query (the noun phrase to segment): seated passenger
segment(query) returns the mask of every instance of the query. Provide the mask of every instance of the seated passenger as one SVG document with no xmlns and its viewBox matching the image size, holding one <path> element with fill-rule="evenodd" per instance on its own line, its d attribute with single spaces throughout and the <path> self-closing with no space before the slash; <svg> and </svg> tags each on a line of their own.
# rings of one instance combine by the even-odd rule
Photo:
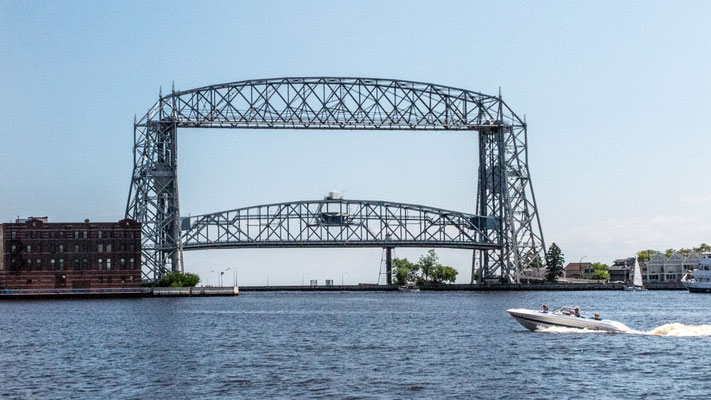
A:
<svg viewBox="0 0 711 400">
<path fill-rule="evenodd" d="M 574 309 L 574 313 L 576 317 L 580 317 L 580 311 L 579 307 L 576 306 Z"/>
<path fill-rule="evenodd" d="M 600 320 L 600 316 L 599 313 L 595 313 L 594 318 L 596 320 Z"/>
<path fill-rule="evenodd" d="M 543 307 L 543 312 L 545 313 L 549 312 L 549 308 L 548 306 L 544 304 Z"/>
</svg>

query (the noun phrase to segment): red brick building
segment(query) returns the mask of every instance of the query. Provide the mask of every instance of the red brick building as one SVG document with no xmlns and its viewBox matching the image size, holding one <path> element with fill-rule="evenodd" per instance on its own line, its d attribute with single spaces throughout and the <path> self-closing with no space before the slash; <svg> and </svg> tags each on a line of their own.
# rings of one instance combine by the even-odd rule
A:
<svg viewBox="0 0 711 400">
<path fill-rule="evenodd" d="M 133 220 L 125 219 L 117 222 L 101 223 L 86 221 L 82 223 L 49 223 L 46 218 L 19 219 L 14 223 L 2 223 L 0 233 L 0 289 L 78 289 L 101 288 L 126 288 L 139 287 L 141 283 L 141 224 Z"/>
</svg>

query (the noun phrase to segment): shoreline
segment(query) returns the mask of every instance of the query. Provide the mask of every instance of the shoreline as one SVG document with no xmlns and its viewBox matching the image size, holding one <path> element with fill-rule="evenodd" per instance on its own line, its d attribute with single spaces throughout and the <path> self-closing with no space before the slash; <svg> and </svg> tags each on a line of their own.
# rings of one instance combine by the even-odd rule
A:
<svg viewBox="0 0 711 400">
<path fill-rule="evenodd" d="M 361 284 L 359 285 L 344 285 L 322 286 L 292 285 L 225 287 L 162 288 L 154 287 L 149 287 L 126 289 L 80 289 L 14 290 L 10 289 L 0 290 L 0 300 L 75 299 L 104 299 L 137 298 L 184 297 L 194 297 L 237 296 L 242 292 L 349 292 L 398 291 L 398 287 L 372 284 Z M 624 290 L 624 284 L 614 283 L 583 283 L 507 284 L 492 283 L 488 284 L 474 284 L 426 285 L 420 286 L 420 291 L 465 291 L 478 292 L 501 291 L 604 291 L 608 290 L 619 291 Z M 647 290 L 687 290 L 681 282 L 659 282 L 646 284 Z"/>
</svg>

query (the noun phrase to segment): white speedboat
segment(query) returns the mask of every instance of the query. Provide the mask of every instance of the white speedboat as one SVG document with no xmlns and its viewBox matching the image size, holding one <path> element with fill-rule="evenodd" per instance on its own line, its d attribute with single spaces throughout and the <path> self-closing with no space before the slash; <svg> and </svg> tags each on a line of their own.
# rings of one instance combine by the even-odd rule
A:
<svg viewBox="0 0 711 400">
<path fill-rule="evenodd" d="M 605 331 L 614 332 L 623 332 L 631 329 L 619 322 L 610 320 L 600 319 L 598 314 L 581 313 L 581 312 L 576 313 L 575 309 L 568 307 L 563 307 L 552 311 L 547 311 L 523 309 L 510 309 L 506 311 L 517 320 L 523 326 L 532 331 L 545 328 L 554 327 L 562 327 Z"/>
<path fill-rule="evenodd" d="M 707 254 L 706 257 L 700 260 L 698 268 L 696 269 L 690 274 L 685 275 L 682 279 L 684 285 L 691 293 L 711 293 L 711 254 Z"/>
<path fill-rule="evenodd" d="M 635 259 L 635 262 L 633 274 L 633 286 L 627 286 L 623 289 L 626 291 L 644 291 L 648 290 L 643 285 L 642 275 L 639 263 L 637 259 Z"/>
</svg>

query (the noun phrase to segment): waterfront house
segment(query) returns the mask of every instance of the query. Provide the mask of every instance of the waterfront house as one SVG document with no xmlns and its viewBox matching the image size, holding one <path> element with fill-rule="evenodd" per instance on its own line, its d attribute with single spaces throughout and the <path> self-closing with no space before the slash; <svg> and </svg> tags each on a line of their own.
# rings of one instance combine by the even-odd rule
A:
<svg viewBox="0 0 711 400">
<path fill-rule="evenodd" d="M 645 263 L 645 267 L 643 271 L 643 280 L 646 281 L 655 282 L 662 281 L 664 277 L 664 273 L 665 265 L 667 258 L 663 253 L 657 253 L 649 260 Z"/>
<path fill-rule="evenodd" d="M 594 267 L 592 263 L 588 262 L 584 262 L 582 263 L 568 263 L 565 268 L 565 278 L 570 279 L 584 279 L 590 274 L 594 272 Z"/>
<path fill-rule="evenodd" d="M 622 259 L 618 259 L 613 262 L 612 266 L 609 267 L 608 272 L 610 276 L 610 281 L 614 282 L 616 281 L 623 282 L 627 282 L 632 280 L 635 258 L 633 257 L 629 257 Z"/>
</svg>

